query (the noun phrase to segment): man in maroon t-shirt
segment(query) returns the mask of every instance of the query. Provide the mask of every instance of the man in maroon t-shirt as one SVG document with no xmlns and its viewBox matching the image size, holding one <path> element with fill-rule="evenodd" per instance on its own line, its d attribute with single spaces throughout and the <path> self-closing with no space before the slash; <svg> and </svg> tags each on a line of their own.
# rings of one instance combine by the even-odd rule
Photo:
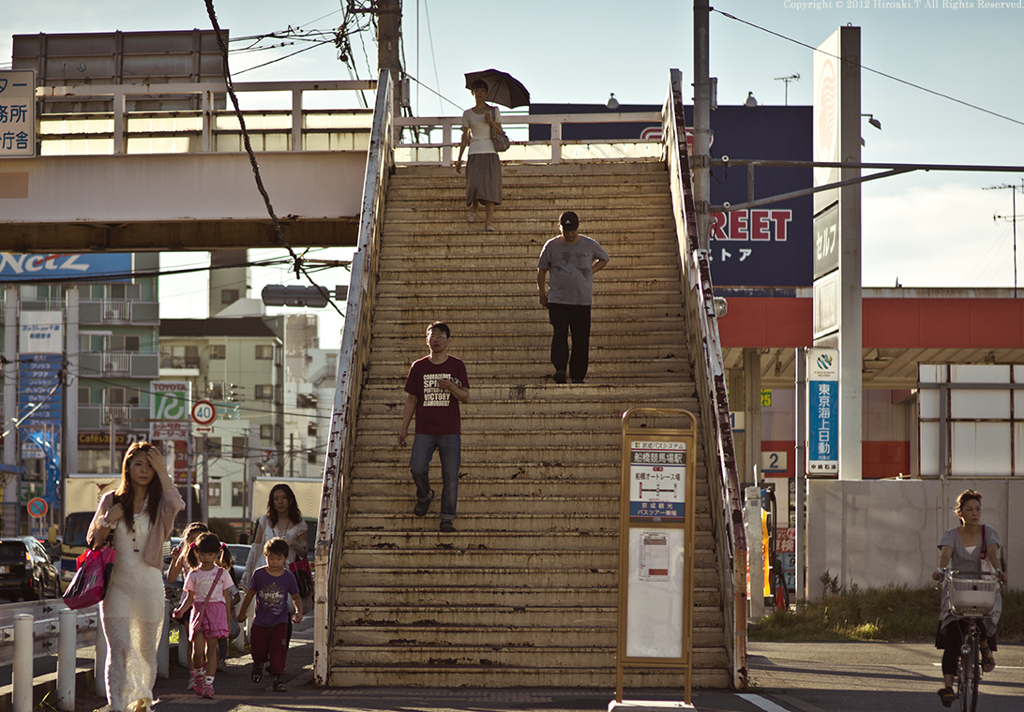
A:
<svg viewBox="0 0 1024 712">
<path fill-rule="evenodd" d="M 407 395 L 398 441 L 399 447 L 406 447 L 408 429 L 414 413 L 416 417 L 416 427 L 410 460 L 410 468 L 415 485 L 417 501 L 413 511 L 416 516 L 425 516 L 435 495 L 429 484 L 429 467 L 435 448 L 439 452 L 442 474 L 442 491 L 440 532 L 455 532 L 453 521 L 456 515 L 459 467 L 461 463 L 461 419 L 459 402 L 468 403 L 470 398 L 468 379 L 464 362 L 447 353 L 450 337 L 450 328 L 442 322 L 434 322 L 427 329 L 426 342 L 431 354 L 414 362 L 410 368 L 405 387 Z"/>
</svg>

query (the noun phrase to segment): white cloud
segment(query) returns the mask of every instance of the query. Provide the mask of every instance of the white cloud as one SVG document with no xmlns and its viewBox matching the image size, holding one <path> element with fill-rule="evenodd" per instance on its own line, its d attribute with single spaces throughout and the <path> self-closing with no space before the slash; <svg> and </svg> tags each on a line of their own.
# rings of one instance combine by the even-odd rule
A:
<svg viewBox="0 0 1024 712">
<path fill-rule="evenodd" d="M 904 287 L 1013 287 L 1013 248 L 1011 223 L 1005 220 L 993 221 L 993 215 L 1009 215 L 1013 212 L 1010 190 L 982 190 L 982 185 L 1004 184 L 1004 179 L 994 175 L 991 180 L 979 184 L 947 183 L 933 187 L 913 186 L 898 192 L 890 192 L 876 186 L 864 188 L 862 230 L 862 282 L 868 287 L 893 287 L 897 278 Z M 1024 215 L 1024 196 L 1018 196 L 1019 210 Z M 880 180 L 892 183 L 900 178 Z"/>
</svg>

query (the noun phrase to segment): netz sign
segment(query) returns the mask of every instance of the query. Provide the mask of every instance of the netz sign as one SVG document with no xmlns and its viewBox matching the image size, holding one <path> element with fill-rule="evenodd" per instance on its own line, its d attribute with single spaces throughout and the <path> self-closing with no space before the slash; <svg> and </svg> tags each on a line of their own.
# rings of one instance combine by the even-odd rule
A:
<svg viewBox="0 0 1024 712">
<path fill-rule="evenodd" d="M 122 281 L 131 279 L 132 265 L 132 253 L 92 254 L 25 254 L 0 252 L 0 280 L 9 282 L 20 281 L 83 278 L 109 277 L 109 281 Z"/>
</svg>

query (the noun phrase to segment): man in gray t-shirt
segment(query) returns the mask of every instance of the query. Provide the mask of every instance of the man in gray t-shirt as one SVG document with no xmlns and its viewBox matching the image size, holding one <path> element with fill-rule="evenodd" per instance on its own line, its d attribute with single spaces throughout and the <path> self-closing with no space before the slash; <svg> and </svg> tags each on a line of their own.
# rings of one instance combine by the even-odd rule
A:
<svg viewBox="0 0 1024 712">
<path fill-rule="evenodd" d="M 540 304 L 548 308 L 549 320 L 554 329 L 551 347 L 551 361 L 555 368 L 554 381 L 565 384 L 567 366 L 572 383 L 583 383 L 587 373 L 589 361 L 590 316 L 593 290 L 593 274 L 607 266 L 610 259 L 608 254 L 595 240 L 579 234 L 579 218 L 575 212 L 565 211 L 559 218 L 560 235 L 546 242 L 539 259 L 537 277 Z M 571 357 L 569 346 L 570 330 L 572 338 Z M 550 272 L 550 293 L 546 283 Z"/>
</svg>

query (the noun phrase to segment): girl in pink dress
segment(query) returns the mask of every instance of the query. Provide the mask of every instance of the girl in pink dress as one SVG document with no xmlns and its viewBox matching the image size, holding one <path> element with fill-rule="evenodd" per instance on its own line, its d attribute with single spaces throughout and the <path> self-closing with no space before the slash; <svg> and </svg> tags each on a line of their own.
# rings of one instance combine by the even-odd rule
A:
<svg viewBox="0 0 1024 712">
<path fill-rule="evenodd" d="M 214 698 L 213 686 L 217 663 L 217 647 L 220 638 L 227 638 L 229 634 L 227 614 L 231 607 L 231 596 L 230 589 L 233 584 L 229 574 L 217 564 L 223 546 L 218 538 L 211 532 L 200 536 L 195 546 L 200 565 L 187 574 L 184 586 L 186 595 L 176 611 L 177 616 L 192 604 L 193 608 L 188 636 L 193 648 L 193 665 L 196 677 L 194 687 L 197 695 L 207 698 Z"/>
</svg>

